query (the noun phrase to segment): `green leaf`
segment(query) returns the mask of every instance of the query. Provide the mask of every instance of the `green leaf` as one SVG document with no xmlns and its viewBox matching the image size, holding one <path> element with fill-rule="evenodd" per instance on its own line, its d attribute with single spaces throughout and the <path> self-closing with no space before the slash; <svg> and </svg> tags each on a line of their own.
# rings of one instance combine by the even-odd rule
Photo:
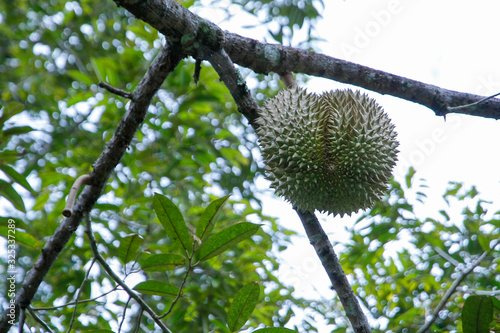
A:
<svg viewBox="0 0 500 333">
<path fill-rule="evenodd" d="M 247 222 L 243 222 L 229 227 L 217 233 L 210 238 L 205 242 L 201 246 L 199 251 L 200 255 L 200 260 L 206 260 L 211 258 L 225 251 L 225 250 L 243 240 L 248 238 L 257 232 L 261 225 L 254 224 Z"/>
<path fill-rule="evenodd" d="M 18 210 L 22 212 L 26 213 L 26 211 L 24 203 L 22 199 L 22 198 L 12 186 L 11 184 L 3 180 L 0 180 L 0 197 L 2 196 L 10 202 L 11 202 L 14 207 Z"/>
<path fill-rule="evenodd" d="M 410 167 L 407 174 L 406 173 L 405 179 L 407 188 L 409 189 L 411 188 L 413 176 L 414 176 L 416 172 L 414 168 L 412 167 Z"/>
<path fill-rule="evenodd" d="M 164 228 L 169 238 L 175 243 L 186 250 L 190 254 L 193 249 L 193 240 L 191 237 L 181 212 L 173 202 L 165 196 L 155 193 L 153 201 L 153 205 L 155 212 Z"/>
<path fill-rule="evenodd" d="M 500 300 L 495 297 L 491 297 L 492 302 L 494 307 L 496 310 L 496 311 L 500 311 Z"/>
<path fill-rule="evenodd" d="M 0 164 L 0 170 L 1 170 L 13 181 L 19 184 L 32 193 L 36 193 L 27 181 L 25 177 L 17 172 L 15 169 L 8 165 L 4 164 Z"/>
<path fill-rule="evenodd" d="M 456 182 L 449 182 L 448 186 L 452 186 L 451 188 L 447 189 L 447 191 L 443 194 L 443 198 L 448 205 L 449 205 L 448 196 L 456 197 L 459 190 L 462 188 L 463 184 Z"/>
<path fill-rule="evenodd" d="M 85 74 L 78 70 L 69 70 L 65 72 L 73 79 L 79 82 L 85 83 L 85 84 L 89 86 L 93 84 L 94 82 L 92 78 L 88 75 Z"/>
<path fill-rule="evenodd" d="M 5 226 L 1 225 L 0 228 L 0 235 L 4 237 L 5 239 L 15 239 L 16 244 L 23 245 L 31 248 L 38 249 L 40 246 L 40 242 L 36 238 L 22 230 L 9 228 Z M 14 230 L 14 233 L 12 233 L 12 230 Z M 8 237 L 9 234 L 11 238 Z"/>
<path fill-rule="evenodd" d="M 50 198 L 50 194 L 48 193 L 41 193 L 36 199 L 34 206 L 33 206 L 32 210 L 36 211 L 40 210 L 44 207 L 46 203 L 49 199 Z"/>
<path fill-rule="evenodd" d="M 92 57 L 90 60 L 90 62 L 95 73 L 99 81 L 105 82 L 105 70 L 98 58 Z"/>
<path fill-rule="evenodd" d="M 142 269 L 145 271 L 167 271 L 172 269 L 177 266 L 185 264 L 184 257 L 174 254 L 155 254 L 146 258 L 141 264 Z"/>
<path fill-rule="evenodd" d="M 101 58 L 92 57 L 90 60 L 93 69 L 98 79 L 103 82 L 107 82 L 112 85 L 113 85 L 119 82 L 116 70 L 116 66 L 113 59 L 106 57 L 99 57 Z"/>
<path fill-rule="evenodd" d="M 121 239 L 120 244 L 118 251 L 118 258 L 125 264 L 133 260 L 137 257 L 139 247 L 141 246 L 144 240 L 140 235 L 136 234 L 132 234 Z"/>
<path fill-rule="evenodd" d="M 228 314 L 227 321 L 228 327 L 232 333 L 240 329 L 246 322 L 250 317 L 258 301 L 259 296 L 260 292 L 260 287 L 258 283 L 254 282 L 246 285 L 239 290 L 234 299 L 229 309 Z"/>
<path fill-rule="evenodd" d="M 166 297 L 176 297 L 179 292 L 179 288 L 171 284 L 165 282 L 152 280 L 147 280 L 149 281 L 142 282 L 136 285 L 133 289 L 143 294 L 154 295 Z"/>
<path fill-rule="evenodd" d="M 16 115 L 20 113 L 24 110 L 24 106 L 21 102 L 13 101 L 15 102 L 10 102 L 5 105 L 1 108 L 0 109 L 0 128 L 3 128 L 4 125 L 7 120 Z"/>
<path fill-rule="evenodd" d="M 445 220 L 448 221 L 450 220 L 450 218 L 448 214 L 445 210 L 439 210 L 439 212 L 443 217 L 444 215 Z"/>
<path fill-rule="evenodd" d="M 32 127 L 28 126 L 20 126 L 18 127 L 13 127 L 5 130 L 1 132 L 1 136 L 4 137 L 9 137 L 15 135 L 25 134 L 30 132 L 34 130 Z"/>
<path fill-rule="evenodd" d="M 222 198 L 212 201 L 203 213 L 197 225 L 196 234 L 197 237 L 202 240 L 207 237 L 213 229 L 215 222 L 219 215 L 224 205 L 227 201 L 229 197 L 229 195 Z"/>
<path fill-rule="evenodd" d="M 288 333 L 293 332 L 291 333 L 296 333 L 296 331 L 286 328 L 262 328 L 264 329 L 259 329 L 255 331 L 252 332 L 255 333 Z"/>
<path fill-rule="evenodd" d="M 462 311 L 462 328 L 464 333 L 488 333 L 490 325 L 493 319 L 493 303 L 490 296 L 471 296 L 466 299 Z"/>
<path fill-rule="evenodd" d="M 495 236 L 493 235 L 478 233 L 480 234 L 477 234 L 479 245 L 480 245 L 482 250 L 485 251 L 489 251 L 490 249 L 490 242 L 495 239 L 498 238 L 498 235 Z"/>
</svg>

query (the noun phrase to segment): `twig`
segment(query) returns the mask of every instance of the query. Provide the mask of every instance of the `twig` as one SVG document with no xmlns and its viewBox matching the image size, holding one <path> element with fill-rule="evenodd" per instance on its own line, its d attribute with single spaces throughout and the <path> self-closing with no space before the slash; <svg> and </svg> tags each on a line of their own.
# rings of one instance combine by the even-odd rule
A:
<svg viewBox="0 0 500 333">
<path fill-rule="evenodd" d="M 357 299 L 349 283 L 341 265 L 335 253 L 332 245 L 314 213 L 309 212 L 305 212 L 295 209 L 303 225 L 307 235 L 317 254 L 332 284 L 332 288 L 336 291 L 355 333 L 370 333 L 372 332 L 367 319 L 361 308 Z"/>
<path fill-rule="evenodd" d="M 19 333 L 23 333 L 23 327 L 25 323 L 26 315 L 26 310 L 25 308 L 21 308 L 20 311 L 19 328 Z"/>
<path fill-rule="evenodd" d="M 195 68 L 193 76 L 194 81 L 197 86 L 200 78 L 201 70 L 202 60 L 200 59 L 196 59 L 195 66 Z"/>
<path fill-rule="evenodd" d="M 484 98 L 480 100 L 469 104 L 458 106 L 452 107 L 448 107 L 448 110 L 453 111 L 453 110 L 457 110 L 474 106 L 484 102 L 497 96 L 500 95 L 500 92 L 495 94 Z"/>
<path fill-rule="evenodd" d="M 94 257 L 101 265 L 107 273 L 118 284 L 126 291 L 128 295 L 136 301 L 141 307 L 145 311 L 146 311 L 155 322 L 162 330 L 164 332 L 172 333 L 165 325 L 160 319 L 154 311 L 146 302 L 124 283 L 121 279 L 111 268 L 106 261 L 100 254 L 97 248 L 97 244 L 92 234 L 90 218 L 89 218 L 88 213 L 86 216 L 85 229 Z"/>
<path fill-rule="evenodd" d="M 460 265 L 460 263 L 449 255 L 449 254 L 445 252 L 438 247 L 433 247 L 433 248 L 439 255 L 452 264 L 456 267 Z"/>
<path fill-rule="evenodd" d="M 144 310 L 141 309 L 139 313 L 139 316 L 137 318 L 137 324 L 134 330 L 135 333 L 138 332 L 139 332 L 140 326 L 141 321 L 143 313 L 144 313 Z"/>
<path fill-rule="evenodd" d="M 30 314 L 35 320 L 36 321 L 41 325 L 42 325 L 43 328 L 50 333 L 54 333 L 53 332 L 50 328 L 36 313 L 31 307 L 28 307 L 27 309 Z"/>
<path fill-rule="evenodd" d="M 493 251 L 495 247 L 499 245 L 500 241 L 497 241 L 491 248 L 490 250 L 482 253 L 480 257 L 470 264 L 467 268 L 460 272 L 458 277 L 455 280 L 451 286 L 447 291 L 437 306 L 434 310 L 430 320 L 426 321 L 424 325 L 416 333 L 423 333 L 427 331 L 439 316 L 439 313 L 446 304 L 451 296 L 456 290 L 462 281 L 485 259 L 487 255 Z"/>
<path fill-rule="evenodd" d="M 121 332 L 121 329 L 126 317 L 126 313 L 131 299 L 133 298 L 129 297 L 124 307 L 122 315 L 122 320 L 121 320 L 119 325 L 118 332 L 119 333 Z"/>
<path fill-rule="evenodd" d="M 31 307 L 30 305 L 30 309 L 33 311 L 48 311 L 55 310 L 61 308 L 70 306 L 75 305 L 76 302 L 72 301 L 73 302 L 69 302 L 62 305 L 49 307 Z M 94 302 L 98 299 L 107 295 L 117 290 L 119 286 L 117 285 L 111 289 L 111 290 L 100 295 L 96 297 L 89 299 L 78 301 L 78 304 L 88 303 L 90 302 Z M 104 304 L 106 303 L 101 303 Z"/>
<path fill-rule="evenodd" d="M 77 178 L 70 190 L 67 200 L 66 205 L 62 213 L 67 218 L 71 217 L 72 213 L 72 208 L 75 202 L 76 197 L 78 192 L 83 185 L 90 184 L 92 178 L 90 174 L 86 174 L 81 176 Z"/>
<path fill-rule="evenodd" d="M 188 253 L 188 259 L 187 268 L 182 282 L 179 288 L 178 295 L 177 293 L 176 297 L 171 304 L 167 312 L 160 316 L 160 318 L 163 318 L 170 314 L 173 309 L 174 305 L 177 303 L 180 298 L 182 294 L 183 287 L 184 287 L 187 280 L 188 276 L 192 269 L 193 268 L 192 261 L 195 251 L 194 251 L 189 255 Z M 196 245 L 196 241 L 194 245 L 195 247 Z"/>
<path fill-rule="evenodd" d="M 92 267 L 95 262 L 95 258 L 93 258 L 89 268 L 87 271 L 78 291 L 75 297 L 74 309 L 73 312 L 70 323 L 68 328 L 67 333 L 70 333 L 72 329 L 77 312 L 78 300 L 83 289 L 84 285 L 87 281 Z"/>
<path fill-rule="evenodd" d="M 500 290 L 496 290 L 488 291 L 483 290 L 467 289 L 467 291 L 465 292 L 472 294 L 483 296 L 495 296 L 500 295 Z"/>
<path fill-rule="evenodd" d="M 133 93 L 128 92 L 114 87 L 106 83 L 101 81 L 100 83 L 99 81 L 99 87 L 103 88 L 107 90 L 112 93 L 125 98 L 127 99 L 134 100 L 134 96 Z"/>
</svg>

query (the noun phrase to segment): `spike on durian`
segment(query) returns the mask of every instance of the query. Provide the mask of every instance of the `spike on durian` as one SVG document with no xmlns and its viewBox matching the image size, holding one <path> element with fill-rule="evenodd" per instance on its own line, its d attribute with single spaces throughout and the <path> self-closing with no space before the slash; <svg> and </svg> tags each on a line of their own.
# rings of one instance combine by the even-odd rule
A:
<svg viewBox="0 0 500 333">
<path fill-rule="evenodd" d="M 371 207 L 384 193 L 397 159 L 398 145 L 394 128 L 388 117 L 374 99 L 357 91 L 343 90 L 328 92 L 322 95 L 311 94 L 302 89 L 296 87 L 279 92 L 274 98 L 267 101 L 261 111 L 261 116 L 257 121 L 259 126 L 257 132 L 266 166 L 267 176 L 276 192 L 302 211 L 318 211 L 341 215 L 347 214 Z"/>
</svg>

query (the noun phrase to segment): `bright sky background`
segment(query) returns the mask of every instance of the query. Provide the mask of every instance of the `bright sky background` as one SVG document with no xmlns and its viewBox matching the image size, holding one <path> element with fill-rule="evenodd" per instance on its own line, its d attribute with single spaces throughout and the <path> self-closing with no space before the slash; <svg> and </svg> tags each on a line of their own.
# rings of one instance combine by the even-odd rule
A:
<svg viewBox="0 0 500 333">
<path fill-rule="evenodd" d="M 317 27 L 318 34 L 327 41 L 320 44 L 320 51 L 328 55 L 449 89 L 488 96 L 500 92 L 500 45 L 498 41 L 500 2 L 493 0 L 473 1 L 387 0 L 326 0 L 322 20 Z M 493 211 L 500 211 L 500 121 L 462 115 L 448 115 L 446 121 L 425 107 L 393 97 L 369 92 L 384 108 L 395 124 L 400 144 L 399 162 L 394 171 L 396 178 L 401 181 L 409 166 L 413 165 L 417 171 L 416 177 L 427 179 L 429 198 L 422 210 L 426 213 L 432 214 L 444 205 L 440 199 L 449 181 L 464 182 L 467 186 L 476 185 L 482 198 L 495 202 L 489 207 Z M 330 283 L 305 235 L 296 241 L 296 245 L 283 253 L 282 277 L 294 285 L 299 295 L 306 296 L 320 295 L 331 299 Z M 300 221 L 292 208 L 271 193 L 265 201 L 264 213 L 281 218 L 281 223 L 304 234 Z M 337 218 L 322 216 L 324 228 L 331 238 L 337 240 L 342 240 L 344 226 L 351 224 L 354 218 Z M 262 40 L 255 32 L 237 29 L 237 24 L 218 21 L 216 16 L 203 11 L 199 14 L 220 25 L 224 29 L 257 39 Z M 310 90 L 319 92 L 347 87 L 334 81 L 322 79 L 314 79 L 306 86 Z"/>
</svg>

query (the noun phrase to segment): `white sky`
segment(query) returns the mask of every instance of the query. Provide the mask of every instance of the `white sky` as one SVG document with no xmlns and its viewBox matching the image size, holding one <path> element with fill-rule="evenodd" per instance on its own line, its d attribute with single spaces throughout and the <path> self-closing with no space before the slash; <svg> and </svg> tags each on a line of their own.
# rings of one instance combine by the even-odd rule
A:
<svg viewBox="0 0 500 333">
<path fill-rule="evenodd" d="M 500 45 L 498 41 L 500 2 L 493 0 L 486 1 L 374 0 L 325 0 L 325 9 L 322 13 L 323 19 L 317 27 L 318 34 L 327 41 L 320 44 L 320 51 L 328 55 L 449 89 L 488 96 L 500 92 Z M 500 121 L 461 115 L 448 115 L 446 121 L 423 106 L 392 97 L 369 92 L 384 108 L 395 124 L 400 144 L 399 162 L 395 170 L 395 177 L 401 181 L 409 165 L 413 165 L 417 171 L 416 177 L 427 179 L 429 198 L 424 208 L 431 214 L 442 207 L 443 202 L 439 200 L 449 180 L 463 182 L 467 185 L 476 185 L 482 198 L 493 201 L 491 210 L 500 211 L 499 199 L 500 195 Z M 332 297 L 329 281 L 305 235 L 296 241 L 294 246 L 283 253 L 282 277 L 294 285 L 301 296 L 319 295 L 328 298 Z M 271 194 L 265 201 L 264 213 L 277 216 L 281 219 L 281 223 L 304 234 L 300 221 L 290 206 Z M 344 226 L 352 223 L 353 219 L 324 217 L 323 226 L 332 239 L 342 240 Z M 319 92 L 346 86 L 326 79 L 313 79 L 306 88 Z M 238 30 L 234 23 L 218 22 L 216 18 L 203 11 L 201 15 L 221 25 L 224 29 L 261 40 L 253 31 Z"/>
</svg>

